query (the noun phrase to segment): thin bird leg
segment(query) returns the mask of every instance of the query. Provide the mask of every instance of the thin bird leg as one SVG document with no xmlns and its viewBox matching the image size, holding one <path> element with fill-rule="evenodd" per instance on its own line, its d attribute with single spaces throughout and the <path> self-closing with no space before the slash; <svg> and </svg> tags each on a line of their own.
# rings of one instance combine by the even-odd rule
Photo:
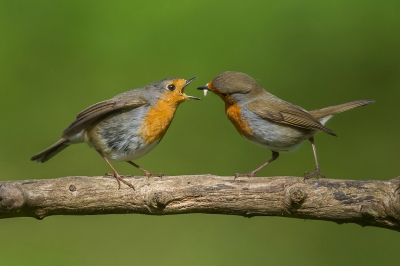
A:
<svg viewBox="0 0 400 266">
<path fill-rule="evenodd" d="M 275 151 L 272 151 L 272 158 L 262 165 L 256 169 L 251 172 L 247 174 L 242 174 L 236 173 L 234 179 L 234 180 L 239 177 L 254 177 L 255 173 L 256 173 L 264 167 L 274 161 L 279 157 L 279 153 Z"/>
<path fill-rule="evenodd" d="M 132 165 L 144 173 L 147 179 L 147 184 L 149 184 L 149 177 L 163 177 L 163 174 L 162 173 L 154 174 L 149 172 L 143 168 L 131 161 L 128 161 L 126 162 Z"/>
<path fill-rule="evenodd" d="M 121 177 L 111 164 L 109 162 L 105 156 L 104 156 L 102 152 L 97 150 L 97 151 L 100 155 L 105 161 L 112 170 L 114 174 L 113 175 L 116 179 L 118 183 L 119 188 L 117 189 L 120 189 L 120 182 L 122 182 L 126 185 L 135 190 L 134 186 L 128 182 L 121 178 Z"/>
<path fill-rule="evenodd" d="M 325 178 L 325 175 L 322 174 L 320 170 L 318 162 L 316 149 L 313 136 L 308 140 L 311 142 L 314 156 L 316 166 L 316 170 L 312 172 L 305 172 L 304 176 L 304 180 L 311 178 L 314 176 Z"/>
</svg>

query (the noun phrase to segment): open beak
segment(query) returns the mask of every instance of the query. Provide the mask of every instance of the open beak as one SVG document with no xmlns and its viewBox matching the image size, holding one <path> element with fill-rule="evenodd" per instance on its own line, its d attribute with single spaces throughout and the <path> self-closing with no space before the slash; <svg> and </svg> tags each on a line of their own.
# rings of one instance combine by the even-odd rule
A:
<svg viewBox="0 0 400 266">
<path fill-rule="evenodd" d="M 199 87 L 196 89 L 201 90 L 203 90 L 204 94 L 204 96 L 206 96 L 208 91 L 209 91 L 208 84 L 207 84 L 204 86 Z"/>
<path fill-rule="evenodd" d="M 189 85 L 192 81 L 196 79 L 198 77 L 195 77 L 191 78 L 185 81 L 187 82 L 184 84 L 182 89 Z M 187 98 L 197 100 L 201 100 L 201 98 L 193 97 L 195 96 L 190 96 L 186 95 Z"/>
</svg>

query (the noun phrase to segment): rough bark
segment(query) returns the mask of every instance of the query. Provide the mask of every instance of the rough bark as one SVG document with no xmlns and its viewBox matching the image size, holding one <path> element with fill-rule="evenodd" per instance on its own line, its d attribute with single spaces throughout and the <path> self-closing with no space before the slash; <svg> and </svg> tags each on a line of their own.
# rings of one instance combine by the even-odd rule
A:
<svg viewBox="0 0 400 266">
<path fill-rule="evenodd" d="M 240 215 L 245 217 L 260 216 L 275 216 L 332 221 L 338 223 L 354 223 L 364 226 L 375 226 L 400 231 L 400 177 L 387 181 L 360 180 L 318 179 L 305 180 L 299 177 L 271 177 L 243 178 L 235 180 L 231 177 L 224 177 L 209 175 L 200 175 L 196 176 L 172 176 L 157 178 L 130 177 L 124 178 L 135 186 L 135 191 L 121 183 L 121 190 L 113 177 L 93 177 L 79 176 L 42 180 L 0 181 L 0 218 L 23 217 L 33 217 L 40 219 L 52 215 L 80 215 L 137 213 L 155 215 L 198 213 Z"/>
</svg>

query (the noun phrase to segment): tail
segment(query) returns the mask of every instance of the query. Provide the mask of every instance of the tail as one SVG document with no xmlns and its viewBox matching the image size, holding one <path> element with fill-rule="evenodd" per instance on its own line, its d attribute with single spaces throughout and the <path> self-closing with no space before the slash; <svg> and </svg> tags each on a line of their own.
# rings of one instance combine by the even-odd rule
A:
<svg viewBox="0 0 400 266">
<path fill-rule="evenodd" d="M 33 157 L 29 160 L 43 163 L 47 161 L 60 152 L 66 148 L 71 144 L 69 140 L 63 138 L 61 139 L 49 147 L 41 152 L 33 156 Z"/>
<path fill-rule="evenodd" d="M 324 125 L 333 115 L 352 109 L 361 106 L 367 105 L 371 103 L 376 102 L 374 100 L 366 99 L 362 100 L 359 100 L 346 103 L 328 107 L 314 110 L 308 112 L 313 116 L 313 117 L 320 121 L 320 123 Z"/>
</svg>

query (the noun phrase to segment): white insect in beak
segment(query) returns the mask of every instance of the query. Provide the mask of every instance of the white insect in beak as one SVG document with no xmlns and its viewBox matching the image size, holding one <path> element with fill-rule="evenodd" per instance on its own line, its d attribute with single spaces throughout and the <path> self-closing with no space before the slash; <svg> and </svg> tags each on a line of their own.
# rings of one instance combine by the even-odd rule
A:
<svg viewBox="0 0 400 266">
<path fill-rule="evenodd" d="M 209 89 L 205 88 L 203 91 L 205 97 L 206 97 L 208 90 Z M 208 83 L 207 82 L 206 86 L 207 88 L 208 87 Z"/>
</svg>

